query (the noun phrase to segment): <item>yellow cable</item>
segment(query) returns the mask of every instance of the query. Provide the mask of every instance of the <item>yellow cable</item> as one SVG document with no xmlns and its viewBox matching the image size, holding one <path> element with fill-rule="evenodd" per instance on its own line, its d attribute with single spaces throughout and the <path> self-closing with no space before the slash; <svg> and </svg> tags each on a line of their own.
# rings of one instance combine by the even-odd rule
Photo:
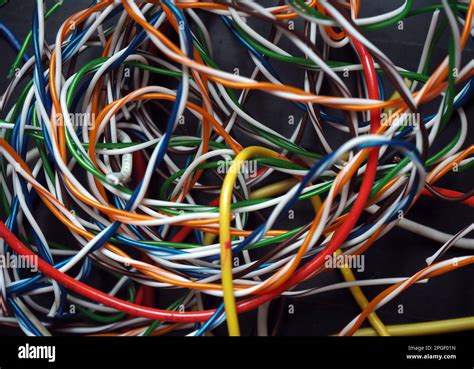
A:
<svg viewBox="0 0 474 369">
<path fill-rule="evenodd" d="M 271 197 L 277 195 L 284 193 L 293 187 L 293 186 L 299 182 L 293 178 L 288 179 L 273 183 L 258 189 L 254 191 L 250 194 L 250 199 L 259 199 Z"/>
<path fill-rule="evenodd" d="M 388 336 L 390 335 L 385 326 L 376 313 L 374 312 L 369 315 L 368 319 L 371 324 L 377 333 L 381 336 Z M 350 288 L 351 293 L 362 310 L 369 304 L 369 302 L 363 293 L 360 287 L 356 286 Z M 346 282 L 350 282 L 357 281 L 352 271 L 349 267 L 345 266 L 340 268 L 341 273 Z M 319 196 L 312 196 L 311 201 L 315 213 L 318 213 L 322 205 L 321 200 Z M 340 249 L 335 252 L 336 257 L 342 254 Z"/>
<path fill-rule="evenodd" d="M 310 201 L 312 205 L 314 210 L 316 215 L 318 213 L 320 208 L 322 207 L 322 203 L 321 199 L 319 195 L 315 195 L 310 198 Z"/>
<path fill-rule="evenodd" d="M 240 331 L 233 289 L 232 262 L 231 234 L 230 230 L 231 214 L 232 193 L 240 168 L 245 161 L 254 157 L 260 157 L 275 158 L 281 155 L 269 149 L 257 146 L 251 146 L 242 150 L 235 158 L 227 172 L 222 186 L 220 198 L 219 230 L 221 258 L 221 267 L 223 296 L 228 330 L 230 336 L 240 336 Z"/>
<path fill-rule="evenodd" d="M 252 199 L 259 199 L 266 198 L 278 195 L 284 193 L 298 183 L 297 179 L 292 178 L 284 180 L 274 183 L 270 184 L 255 190 L 251 192 L 249 198 Z M 209 245 L 213 243 L 217 236 L 216 234 L 209 233 L 205 233 L 203 241 L 204 245 Z"/>
<path fill-rule="evenodd" d="M 377 334 L 381 336 L 390 336 L 389 332 L 386 328 L 384 324 L 375 312 L 373 312 L 367 317 L 370 323 L 374 329 Z M 360 308 L 363 310 L 369 303 L 362 290 L 359 286 L 350 287 L 350 291 Z M 345 266 L 340 268 L 340 271 L 343 277 L 346 282 L 352 282 L 357 281 L 352 271 L 349 267 Z M 335 252 L 336 256 L 343 254 L 340 249 Z"/>
<path fill-rule="evenodd" d="M 372 312 L 368 317 L 368 319 L 373 328 L 373 332 L 377 335 L 382 336 L 390 336 L 390 332 L 389 332 L 384 324 L 375 312 Z M 360 308 L 363 310 L 369 303 L 362 290 L 359 286 L 354 286 L 350 288 L 350 291 Z M 343 277 L 346 282 L 352 282 L 356 281 L 354 274 L 350 268 L 346 266 L 340 268 L 340 271 Z M 400 95 L 396 90 L 390 98 L 392 100 L 399 98 Z M 388 113 L 393 113 L 395 109 L 384 109 Z M 410 87 L 412 82 L 406 79 L 405 80 L 406 84 Z M 338 256 L 342 254 L 341 250 L 337 250 L 335 254 Z"/>
<path fill-rule="evenodd" d="M 213 243 L 217 236 L 217 234 L 210 233 L 207 232 L 205 233 L 204 234 L 203 244 L 205 245 L 211 245 Z"/>
<path fill-rule="evenodd" d="M 374 312 L 369 315 L 368 319 L 371 324 L 377 333 L 381 336 L 391 336 L 385 327 L 385 326 L 376 313 Z M 362 290 L 359 286 L 355 286 L 350 288 L 351 293 L 361 309 L 364 309 L 369 303 Z M 340 268 L 341 273 L 346 282 L 350 282 L 357 281 L 352 271 L 349 267 L 345 266 Z M 318 213 L 322 205 L 320 197 L 316 195 L 310 198 L 315 213 Z M 336 257 L 342 254 L 340 249 L 335 252 Z"/>
<path fill-rule="evenodd" d="M 474 317 L 466 317 L 462 318 L 459 318 L 435 321 L 419 323 L 415 323 L 395 325 L 386 325 L 385 327 L 390 334 L 394 336 L 408 336 L 437 334 L 458 332 L 470 330 L 474 330 Z M 354 336 L 376 336 L 377 332 L 372 328 L 362 328 L 355 332 Z"/>
</svg>

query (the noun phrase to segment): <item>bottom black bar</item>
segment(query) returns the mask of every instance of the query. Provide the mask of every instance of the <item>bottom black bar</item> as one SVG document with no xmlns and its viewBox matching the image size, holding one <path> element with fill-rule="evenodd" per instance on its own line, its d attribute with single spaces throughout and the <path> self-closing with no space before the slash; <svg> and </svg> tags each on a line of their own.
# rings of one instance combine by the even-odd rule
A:
<svg viewBox="0 0 474 369">
<path fill-rule="evenodd" d="M 225 338 L 211 337 L 197 338 L 168 337 L 164 338 L 142 337 L 130 338 L 100 337 L 69 337 L 35 338 L 9 337 L 0 338 L 0 369 L 21 368 L 156 368 L 162 369 L 169 368 L 273 368 L 378 368 L 474 368 L 474 336 L 431 336 L 429 337 L 389 337 L 385 338 L 359 337 L 339 338 L 335 337 L 289 338 Z"/>
</svg>

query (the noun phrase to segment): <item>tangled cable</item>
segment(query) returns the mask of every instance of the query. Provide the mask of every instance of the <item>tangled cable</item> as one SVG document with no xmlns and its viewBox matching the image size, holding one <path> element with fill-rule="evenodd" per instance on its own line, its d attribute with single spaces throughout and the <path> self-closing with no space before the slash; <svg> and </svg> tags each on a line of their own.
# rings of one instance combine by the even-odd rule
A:
<svg viewBox="0 0 474 369">
<path fill-rule="evenodd" d="M 472 222 L 453 235 L 413 222 L 405 217 L 421 195 L 474 206 L 473 190 L 464 193 L 435 186 L 438 181 L 453 171 L 462 172 L 474 166 L 474 146 L 467 141 L 468 121 L 463 108 L 473 92 L 474 61 L 463 64 L 463 50 L 473 34 L 474 1 L 443 1 L 439 4 L 415 9 L 412 0 L 385 14 L 362 18 L 360 1 L 298 0 L 277 1 L 270 7 L 255 1 L 101 0 L 65 19 L 51 44 L 45 38 L 46 21 L 63 6 L 38 0 L 32 19 L 32 30 L 23 43 L 2 23 L 0 31 L 18 54 L 10 72 L 11 81 L 0 99 L 1 202 L 5 221 L 0 224 L 0 254 L 33 258 L 37 269 L 1 268 L 0 278 L 2 314 L 0 324 L 21 328 L 26 335 L 76 334 L 161 335 L 177 330 L 193 336 L 205 335 L 226 321 L 229 335 L 240 335 L 239 314 L 258 308 L 258 334 L 267 335 L 268 304 L 277 297 L 298 298 L 349 287 L 363 311 L 339 331 L 341 335 L 364 334 L 423 334 L 474 328 L 473 317 L 386 327 L 375 312 L 415 283 L 420 283 L 473 263 L 473 255 L 443 260 L 443 255 L 451 246 L 474 250 L 474 239 L 466 238 L 474 227 Z M 318 275 L 331 269 L 330 258 L 359 256 L 396 226 L 438 241 L 442 246 L 414 276 L 357 281 L 346 262 L 338 267 L 346 281 L 321 287 L 307 287 Z M 433 14 L 416 72 L 398 66 L 367 38 L 372 33 L 425 13 Z M 299 113 L 291 138 L 279 132 L 268 122 L 261 121 L 245 107 L 260 92 L 292 104 Z M 252 72 L 248 76 L 220 67 L 216 56 L 230 46 L 215 46 L 208 24 L 218 20 L 237 42 L 240 57 L 252 63 Z M 283 217 L 306 201 L 313 207 L 312 220 L 293 229 L 281 227 Z M 50 227 L 63 227 L 71 237 L 61 242 L 49 239 L 36 210 L 48 213 Z M 449 54 L 433 69 L 431 55 L 446 29 L 450 32 Z M 454 120 L 457 115 L 460 125 L 456 135 L 441 150 L 431 150 Z M 155 308 L 158 291 L 177 290 L 181 296 L 165 309 Z M 332 49 L 348 49 L 358 61 L 353 63 L 330 59 Z M 369 303 L 360 286 L 390 285 Z M 281 64 L 300 72 L 301 79 L 288 81 L 277 70 Z M 328 127 L 336 130 L 344 142 L 338 147 L 328 135 Z M 110 288 L 107 293 L 94 286 L 99 278 Z M 303 147 L 303 136 L 312 134 L 312 147 Z M 374 329 L 358 329 L 367 317 Z M 264 35 L 257 25 L 270 27 L 269 35 Z M 33 55 L 26 54 L 31 43 Z"/>
</svg>

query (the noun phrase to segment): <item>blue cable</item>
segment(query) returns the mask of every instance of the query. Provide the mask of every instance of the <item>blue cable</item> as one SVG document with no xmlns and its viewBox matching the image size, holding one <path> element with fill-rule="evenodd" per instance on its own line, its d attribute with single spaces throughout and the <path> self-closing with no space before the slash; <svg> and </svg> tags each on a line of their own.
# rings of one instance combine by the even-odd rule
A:
<svg viewBox="0 0 474 369">
<path fill-rule="evenodd" d="M 202 326 L 195 335 L 196 336 L 201 336 L 207 332 L 212 326 L 222 313 L 225 317 L 224 306 L 224 305 L 225 304 L 221 303 L 214 313 Z"/>
<path fill-rule="evenodd" d="M 13 298 L 8 298 L 8 302 L 12 307 L 18 320 L 24 325 L 36 336 L 43 336 L 41 333 L 26 316 L 22 310 L 20 308 Z"/>
<path fill-rule="evenodd" d="M 283 213 L 288 211 L 295 203 L 308 183 L 321 175 L 331 164 L 338 153 L 337 151 L 327 155 L 317 162 L 310 170 L 299 184 L 296 192 L 292 198 L 288 202 L 282 212 Z M 365 148 L 371 148 L 386 145 L 399 147 L 406 150 L 405 153 L 408 157 L 421 163 L 421 155 L 413 144 L 401 140 L 379 141 L 375 140 L 372 142 L 356 145 L 352 150 L 359 150 Z M 232 247 L 234 253 L 238 253 L 256 241 L 263 237 L 263 232 L 265 228 L 265 224 L 262 224 L 240 243 Z M 401 202 L 395 212 L 399 210 L 401 206 L 408 206 L 416 195 L 417 191 L 417 187 L 414 187 L 408 197 L 409 203 L 405 202 Z M 214 256 L 207 258 L 210 260 L 217 260 L 218 256 Z M 415 177 L 416 179 L 420 177 Z"/>
<path fill-rule="evenodd" d="M 153 164 L 153 168 L 159 167 L 165 155 L 177 117 L 179 107 L 183 97 L 183 82 L 181 79 L 177 91 L 176 99 L 173 104 L 172 110 L 168 120 L 165 132 L 163 135 L 161 140 L 156 148 L 157 152 L 156 158 Z M 114 221 L 108 228 L 110 228 L 101 236 L 92 249 L 91 252 L 97 250 L 114 235 L 122 223 L 118 221 Z M 136 198 L 140 192 L 141 188 L 143 184 L 143 180 L 141 180 L 133 192 L 125 207 L 125 210 L 130 210 L 134 203 Z M 188 50 L 188 56 L 192 57 L 192 50 Z M 185 21 L 185 28 L 188 28 Z"/>
<path fill-rule="evenodd" d="M 15 33 L 4 23 L 0 20 L 0 34 L 17 53 L 21 50 L 22 45 L 19 39 Z M 30 58 L 30 57 L 26 52 L 23 56 L 24 63 L 25 62 L 27 62 Z"/>
</svg>

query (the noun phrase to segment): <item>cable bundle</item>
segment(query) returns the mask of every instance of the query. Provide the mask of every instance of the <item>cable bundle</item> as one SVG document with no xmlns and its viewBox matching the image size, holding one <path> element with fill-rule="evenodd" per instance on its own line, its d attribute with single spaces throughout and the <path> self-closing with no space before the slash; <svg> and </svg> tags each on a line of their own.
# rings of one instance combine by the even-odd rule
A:
<svg viewBox="0 0 474 369">
<path fill-rule="evenodd" d="M 463 108 L 472 94 L 473 61 L 463 64 L 463 49 L 472 35 L 474 2 L 450 1 L 414 10 L 412 0 L 383 15 L 361 18 L 359 1 L 294 0 L 265 5 L 255 1 L 99 1 L 65 19 L 50 45 L 45 38 L 45 23 L 61 6 L 61 2 L 50 6 L 38 0 L 30 34 L 21 45 L 9 31 L 6 36 L 19 53 L 11 71 L 11 81 L 0 100 L 1 199 L 5 222 L 0 224 L 1 254 L 23 255 L 36 259 L 38 271 L 4 267 L 0 273 L 2 324 L 20 327 L 27 335 L 77 334 L 160 335 L 177 330 L 186 335 L 203 336 L 226 321 L 230 335 L 240 335 L 239 314 L 258 308 L 258 333 L 266 336 L 269 303 L 277 297 L 298 298 L 349 287 L 363 311 L 340 331 L 341 335 L 354 335 L 367 317 L 375 330 L 359 330 L 357 334 L 409 334 L 473 328 L 472 318 L 402 327 L 385 326 L 374 312 L 414 284 L 474 263 L 472 255 L 444 260 L 443 253 L 452 246 L 473 250 L 474 240 L 465 238 L 474 226 L 469 223 L 454 236 L 407 220 L 406 215 L 422 194 L 474 206 L 473 191 L 462 193 L 437 187 L 436 183 L 454 169 L 462 173 L 473 165 L 474 145 L 466 146 L 468 122 Z M 357 281 L 347 265 L 340 267 L 346 282 L 319 287 L 306 287 L 330 268 L 327 261 L 334 257 L 361 255 L 378 240 L 397 226 L 433 239 L 444 245 L 427 262 L 428 266 L 412 276 Z M 399 67 L 369 40 L 372 33 L 428 12 L 433 15 L 416 72 Z M 289 138 L 251 114 L 245 106 L 261 92 L 292 104 L 299 112 L 293 133 Z M 215 46 L 208 24 L 219 20 L 239 44 L 238 54 L 252 64 L 253 71 L 246 76 L 220 67 L 216 55 L 225 51 Z M 49 240 L 35 210 L 44 209 L 71 235 L 63 243 Z M 313 208 L 312 220 L 292 230 L 278 225 L 294 207 L 306 202 Z M 435 69 L 430 66 L 431 55 L 445 29 L 451 31 L 449 53 Z M 440 151 L 429 150 L 437 143 L 457 114 L 460 124 L 457 134 Z M 180 297 L 167 308 L 156 308 L 156 294 L 165 290 L 180 291 Z M 358 60 L 357 64 L 330 59 L 331 49 L 348 49 Z M 276 66 L 281 63 L 300 72 L 302 80 L 286 82 Z M 359 286 L 390 285 L 369 303 Z M 327 126 L 337 130 L 344 141 L 339 147 L 328 136 Z M 106 293 L 93 286 L 98 276 L 113 286 Z M 270 27 L 270 36 L 257 32 L 256 24 Z M 303 135 L 312 135 L 312 147 L 302 145 Z M 432 114 L 419 112 L 429 104 Z M 31 42 L 34 54 L 25 54 Z M 385 99 L 385 90 L 394 94 Z"/>
</svg>

